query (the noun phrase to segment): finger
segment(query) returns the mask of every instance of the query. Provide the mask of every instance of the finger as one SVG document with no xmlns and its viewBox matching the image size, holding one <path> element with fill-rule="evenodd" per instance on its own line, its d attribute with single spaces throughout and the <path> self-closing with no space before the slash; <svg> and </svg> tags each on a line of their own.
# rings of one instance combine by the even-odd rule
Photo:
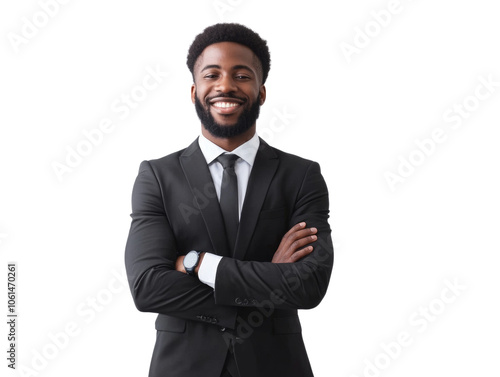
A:
<svg viewBox="0 0 500 377">
<path fill-rule="evenodd" d="M 313 227 L 314 228 L 305 228 L 306 224 L 305 222 L 300 222 L 292 227 L 283 237 L 278 248 L 277 253 L 283 254 L 284 258 L 289 258 L 292 253 L 296 252 L 297 249 L 308 244 L 308 243 L 313 242 L 316 240 L 315 238 L 311 239 L 307 238 L 312 234 L 317 233 L 317 229 Z M 295 242 L 301 239 L 305 239 L 306 242 L 302 242 L 293 246 L 291 245 Z"/>
<path fill-rule="evenodd" d="M 315 235 L 311 235 L 297 240 L 292 243 L 289 248 L 289 252 L 294 253 L 305 246 L 317 240 L 317 236 Z"/>
<path fill-rule="evenodd" d="M 298 230 L 295 232 L 287 236 L 285 240 L 285 245 L 288 246 L 292 245 L 292 243 L 297 241 L 298 240 L 303 239 L 307 239 L 312 235 L 316 234 L 318 229 L 314 228 L 308 228 L 306 229 Z"/>
<path fill-rule="evenodd" d="M 294 253 L 290 258 L 293 261 L 291 262 L 295 262 L 312 253 L 313 249 L 313 247 L 312 246 L 308 246 L 306 247 L 301 249 Z"/>
<path fill-rule="evenodd" d="M 291 242 L 295 241 L 295 239 L 296 239 L 294 235 L 305 228 L 306 224 L 305 222 L 301 222 L 291 227 L 293 228 L 291 228 L 282 238 L 282 239 L 280 243 L 280 247 L 282 246 L 286 248 L 288 248 Z"/>
<path fill-rule="evenodd" d="M 309 236 L 311 235 L 315 235 L 317 232 L 317 228 L 313 228 L 315 227 L 311 228 L 307 228 L 302 230 L 300 230 L 291 235 L 291 237 L 293 237 L 296 239 L 304 238 Z"/>
<path fill-rule="evenodd" d="M 284 236 L 285 237 L 283 238 L 288 237 L 298 231 L 305 228 L 306 224 L 305 222 L 300 222 L 292 227 Z"/>
</svg>

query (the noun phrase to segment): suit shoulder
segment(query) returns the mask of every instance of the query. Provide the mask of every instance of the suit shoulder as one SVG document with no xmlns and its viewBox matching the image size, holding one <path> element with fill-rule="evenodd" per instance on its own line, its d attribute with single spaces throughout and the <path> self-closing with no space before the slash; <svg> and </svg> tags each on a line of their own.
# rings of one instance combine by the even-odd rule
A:
<svg viewBox="0 0 500 377">
<path fill-rule="evenodd" d="M 179 160 L 181 155 L 188 155 L 193 153 L 199 149 L 198 144 L 198 138 L 192 144 L 185 148 L 169 154 L 165 156 L 160 158 L 143 161 L 141 165 L 142 166 L 145 164 L 149 165 L 155 172 L 162 171 L 167 171 L 170 169 L 175 169 L 180 168 Z"/>
<path fill-rule="evenodd" d="M 180 162 L 180 157 L 184 154 L 189 153 L 189 149 L 193 146 L 194 143 L 188 147 L 169 154 L 165 156 L 159 158 L 147 160 L 142 161 L 139 167 L 139 174 L 153 174 L 157 180 L 162 181 L 168 177 L 174 179 L 179 178 L 179 179 L 183 176 L 182 169 Z"/>
<path fill-rule="evenodd" d="M 302 157 L 294 154 L 292 154 L 270 146 L 270 147 L 277 155 L 281 162 L 292 167 L 299 168 L 307 169 L 311 167 L 311 165 L 319 166 L 319 164 L 315 161 L 308 159 Z"/>
<path fill-rule="evenodd" d="M 179 158 L 184 152 L 187 148 L 185 148 L 178 151 L 174 152 L 162 157 L 156 159 L 152 159 L 147 161 L 150 165 L 157 168 L 165 166 L 170 166 L 173 164 L 178 165 Z"/>
</svg>

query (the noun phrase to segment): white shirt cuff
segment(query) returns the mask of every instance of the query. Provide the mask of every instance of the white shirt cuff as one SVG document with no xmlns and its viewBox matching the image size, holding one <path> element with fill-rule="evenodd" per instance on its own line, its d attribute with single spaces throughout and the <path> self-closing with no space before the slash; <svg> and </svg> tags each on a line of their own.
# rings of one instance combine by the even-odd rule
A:
<svg viewBox="0 0 500 377">
<path fill-rule="evenodd" d="M 205 253 L 203 260 L 198 272 L 198 277 L 201 282 L 209 286 L 214 289 L 215 288 L 215 284 L 217 268 L 219 263 L 222 258 L 222 256 L 217 255 L 209 253 Z"/>
</svg>

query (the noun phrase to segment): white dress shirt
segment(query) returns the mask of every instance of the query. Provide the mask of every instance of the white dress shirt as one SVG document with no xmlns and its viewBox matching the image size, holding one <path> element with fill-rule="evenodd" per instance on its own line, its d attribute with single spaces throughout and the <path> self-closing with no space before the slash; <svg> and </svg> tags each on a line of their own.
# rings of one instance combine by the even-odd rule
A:
<svg viewBox="0 0 500 377">
<path fill-rule="evenodd" d="M 249 178 L 260 143 L 259 136 L 255 133 L 252 138 L 231 152 L 226 151 L 212 142 L 202 135 L 198 139 L 199 146 L 205 158 L 211 174 L 215 187 L 218 199 L 220 200 L 223 170 L 222 165 L 215 159 L 223 153 L 237 154 L 240 158 L 235 161 L 235 172 L 237 176 L 238 190 L 238 198 L 239 216 L 241 216 L 241 212 L 245 196 Z M 198 277 L 201 282 L 208 285 L 213 288 L 215 287 L 216 274 L 218 265 L 222 257 L 211 253 L 206 253 L 198 272 Z"/>
</svg>

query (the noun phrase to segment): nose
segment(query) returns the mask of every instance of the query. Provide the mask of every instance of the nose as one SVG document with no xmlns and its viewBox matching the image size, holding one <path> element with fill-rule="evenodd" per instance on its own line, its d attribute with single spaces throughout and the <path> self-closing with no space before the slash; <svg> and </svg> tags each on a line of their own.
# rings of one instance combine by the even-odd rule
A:
<svg viewBox="0 0 500 377">
<path fill-rule="evenodd" d="M 224 75 L 218 80 L 217 85 L 217 90 L 223 93 L 233 92 L 237 90 L 236 84 L 231 75 Z"/>
</svg>

